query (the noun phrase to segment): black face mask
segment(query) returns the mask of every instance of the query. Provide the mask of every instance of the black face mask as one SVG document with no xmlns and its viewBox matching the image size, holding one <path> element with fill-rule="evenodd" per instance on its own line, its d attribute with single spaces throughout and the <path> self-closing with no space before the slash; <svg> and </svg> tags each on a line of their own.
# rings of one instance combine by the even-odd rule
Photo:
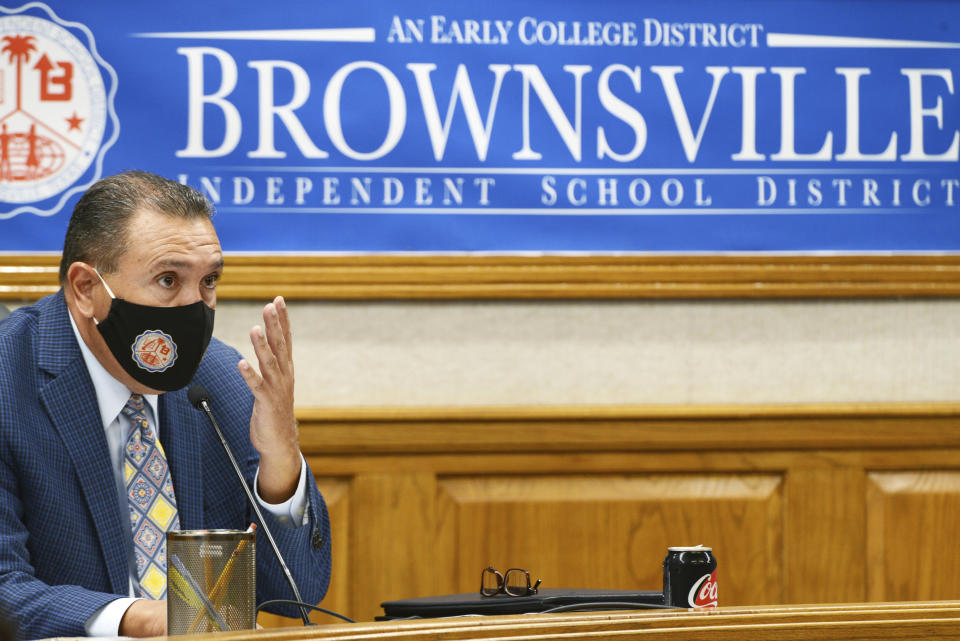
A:
<svg viewBox="0 0 960 641">
<path fill-rule="evenodd" d="M 113 300 L 107 317 L 97 327 L 111 352 L 127 373 L 136 381 L 155 390 L 172 391 L 185 387 L 191 380 L 199 366 L 212 335 L 214 323 L 214 310 L 201 301 L 189 305 L 174 307 L 158 307 L 135 304 L 115 297 L 104 281 L 104 285 Z"/>
</svg>

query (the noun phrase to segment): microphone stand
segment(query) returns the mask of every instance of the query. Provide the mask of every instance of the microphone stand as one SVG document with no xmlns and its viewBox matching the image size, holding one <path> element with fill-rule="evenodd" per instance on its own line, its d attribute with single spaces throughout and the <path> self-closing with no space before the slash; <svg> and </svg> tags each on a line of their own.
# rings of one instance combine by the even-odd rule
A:
<svg viewBox="0 0 960 641">
<path fill-rule="evenodd" d="M 264 518 L 257 502 L 251 490 L 247 485 L 237 462 L 211 411 L 205 392 L 200 399 L 194 405 L 204 411 L 217 434 L 240 481 L 242 486 L 271 547 L 275 556 L 278 560 L 297 602 L 303 601 L 290 571 L 283 559 L 276 543 Z M 307 610 L 302 604 L 298 606 L 303 623 L 308 626 L 313 624 L 308 617 Z"/>
</svg>

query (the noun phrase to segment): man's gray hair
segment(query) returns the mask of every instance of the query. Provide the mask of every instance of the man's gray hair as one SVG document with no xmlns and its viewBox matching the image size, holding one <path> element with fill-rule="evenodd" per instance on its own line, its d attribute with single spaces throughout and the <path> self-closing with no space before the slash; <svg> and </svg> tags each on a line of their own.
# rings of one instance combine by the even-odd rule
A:
<svg viewBox="0 0 960 641">
<path fill-rule="evenodd" d="M 213 217 L 213 206 L 204 196 L 192 188 L 151 173 L 140 171 L 126 171 L 100 180 L 88 189 L 75 206 L 66 232 L 59 272 L 60 285 L 66 284 L 68 269 L 72 263 L 79 261 L 91 264 L 104 273 L 116 272 L 119 259 L 127 249 L 130 238 L 128 230 L 130 220 L 141 209 L 153 211 L 168 216 L 188 219 Z"/>
</svg>

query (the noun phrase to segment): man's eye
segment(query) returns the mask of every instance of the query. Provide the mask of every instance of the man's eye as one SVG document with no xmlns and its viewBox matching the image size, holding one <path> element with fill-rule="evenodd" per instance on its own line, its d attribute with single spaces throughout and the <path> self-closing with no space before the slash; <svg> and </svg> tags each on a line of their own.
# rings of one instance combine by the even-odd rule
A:
<svg viewBox="0 0 960 641">
<path fill-rule="evenodd" d="M 219 279 L 219 274 L 214 274 L 205 278 L 203 282 L 204 286 L 209 289 L 214 289 L 216 286 Z"/>
<path fill-rule="evenodd" d="M 167 288 L 172 288 L 176 282 L 175 278 L 171 275 L 161 276 L 158 280 L 158 282 L 162 287 Z"/>
</svg>

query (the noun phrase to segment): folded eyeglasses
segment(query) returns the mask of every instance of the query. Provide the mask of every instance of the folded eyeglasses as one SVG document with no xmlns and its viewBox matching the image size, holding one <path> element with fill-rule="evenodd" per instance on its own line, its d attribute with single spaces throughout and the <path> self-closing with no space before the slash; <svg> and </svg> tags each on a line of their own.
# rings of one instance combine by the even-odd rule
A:
<svg viewBox="0 0 960 641">
<path fill-rule="evenodd" d="M 502 593 L 509 596 L 520 597 L 536 594 L 542 581 L 538 579 L 531 587 L 531 579 L 528 571 L 520 568 L 511 568 L 502 574 L 491 565 L 482 571 L 480 594 L 485 597 L 491 597 Z"/>
</svg>

